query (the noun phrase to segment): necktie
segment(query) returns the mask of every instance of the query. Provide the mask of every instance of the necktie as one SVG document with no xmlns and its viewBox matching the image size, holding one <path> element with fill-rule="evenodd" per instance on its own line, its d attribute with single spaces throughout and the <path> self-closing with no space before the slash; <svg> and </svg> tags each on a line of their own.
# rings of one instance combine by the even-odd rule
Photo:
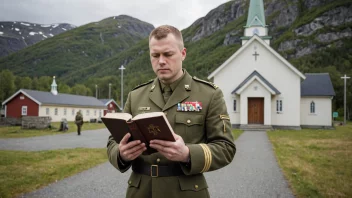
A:
<svg viewBox="0 0 352 198">
<path fill-rule="evenodd" d="M 165 86 L 163 94 L 164 100 L 166 104 L 168 100 L 172 93 L 171 87 L 169 86 Z"/>
</svg>

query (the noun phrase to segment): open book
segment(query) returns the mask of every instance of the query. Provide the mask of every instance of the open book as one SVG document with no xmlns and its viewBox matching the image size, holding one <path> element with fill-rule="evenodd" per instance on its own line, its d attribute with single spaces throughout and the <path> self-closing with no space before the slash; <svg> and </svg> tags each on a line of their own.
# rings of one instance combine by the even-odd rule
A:
<svg viewBox="0 0 352 198">
<path fill-rule="evenodd" d="M 128 113 L 108 113 L 103 117 L 101 119 L 112 135 L 118 144 L 128 132 L 132 135 L 129 141 L 136 140 L 140 140 L 141 142 L 146 144 L 147 150 L 142 154 L 151 154 L 157 152 L 155 149 L 149 147 L 150 140 L 157 139 L 169 141 L 175 141 L 173 134 L 173 130 L 163 112 L 153 112 L 149 113 L 145 113 L 137 115 L 132 118 L 132 115 Z"/>
</svg>

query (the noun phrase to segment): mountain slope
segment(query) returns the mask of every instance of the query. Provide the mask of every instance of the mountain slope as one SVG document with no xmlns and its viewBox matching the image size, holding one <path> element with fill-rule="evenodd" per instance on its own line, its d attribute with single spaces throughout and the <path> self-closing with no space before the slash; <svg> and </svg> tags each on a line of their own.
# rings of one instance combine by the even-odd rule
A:
<svg viewBox="0 0 352 198">
<path fill-rule="evenodd" d="M 24 76 L 52 76 L 54 75 L 59 77 L 69 73 L 74 72 L 89 65 L 103 61 L 128 48 L 140 40 L 148 36 L 149 32 L 155 27 L 149 24 L 128 16 L 123 15 L 116 17 L 111 17 L 98 22 L 92 23 L 79 27 L 43 41 L 1 59 L 0 60 L 0 69 L 8 69 L 17 75 Z"/>
<path fill-rule="evenodd" d="M 6 56 L 12 53 L 34 44 L 38 42 L 72 29 L 76 27 L 73 25 L 64 23 L 47 25 L 39 24 L 24 22 L 18 22 L 0 22 L 0 57 Z"/>
</svg>

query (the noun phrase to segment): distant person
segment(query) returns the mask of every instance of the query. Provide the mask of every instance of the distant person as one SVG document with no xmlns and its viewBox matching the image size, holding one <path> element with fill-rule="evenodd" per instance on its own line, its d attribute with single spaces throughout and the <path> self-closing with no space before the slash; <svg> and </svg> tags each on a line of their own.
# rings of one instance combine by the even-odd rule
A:
<svg viewBox="0 0 352 198">
<path fill-rule="evenodd" d="M 110 163 L 122 173 L 132 168 L 132 172 L 128 184 L 126 198 L 150 198 L 154 197 L 183 198 L 203 198 L 210 197 L 207 184 L 203 173 L 219 169 L 227 165 L 233 160 L 236 150 L 233 137 L 231 133 L 231 124 L 223 96 L 222 91 L 213 84 L 191 76 L 186 70 L 182 68 L 182 63 L 186 57 L 186 51 L 180 31 L 174 27 L 166 25 L 154 29 L 149 36 L 149 48 L 151 65 L 156 75 L 155 79 L 136 87 L 129 94 L 123 111 L 135 116 L 145 111 L 154 112 L 164 112 L 175 133 L 174 135 L 176 142 L 157 140 L 150 141 L 150 146 L 159 152 L 149 155 L 141 155 L 146 149 L 146 145 L 138 140 L 128 141 L 131 136 L 128 132 L 118 144 L 111 135 L 108 141 L 107 150 Z"/>
<path fill-rule="evenodd" d="M 81 128 L 83 124 L 83 116 L 80 111 L 78 111 L 75 118 L 75 124 L 77 125 L 77 129 L 78 135 L 81 135 Z"/>
</svg>

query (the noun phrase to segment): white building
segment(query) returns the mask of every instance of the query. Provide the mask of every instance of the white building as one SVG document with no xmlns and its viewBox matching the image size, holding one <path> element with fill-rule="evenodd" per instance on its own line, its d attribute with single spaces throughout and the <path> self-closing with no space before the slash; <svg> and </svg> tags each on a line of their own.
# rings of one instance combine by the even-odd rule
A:
<svg viewBox="0 0 352 198">
<path fill-rule="evenodd" d="M 9 117 L 20 118 L 23 116 L 50 116 L 53 122 L 59 122 L 64 118 L 68 121 L 74 121 L 77 112 L 81 111 L 85 122 L 91 119 L 97 119 L 103 115 L 103 111 L 107 109 L 104 103 L 103 103 L 94 97 L 88 96 L 84 96 L 68 94 L 61 94 L 57 92 L 57 86 L 54 76 L 53 82 L 51 86 L 51 92 L 47 92 L 31 90 L 21 89 L 14 94 L 2 103 L 5 107 L 5 117 Z"/>
<path fill-rule="evenodd" d="M 262 0 L 251 0 L 247 22 L 245 29 L 245 36 L 241 37 L 242 41 L 242 47 L 238 50 L 218 68 L 207 77 L 209 79 L 213 78 L 214 82 L 222 89 L 232 123 L 234 127 L 246 128 L 248 125 L 257 124 L 270 127 L 283 128 L 289 127 L 299 129 L 303 126 L 318 127 L 328 127 L 332 125 L 332 99 L 335 94 L 329 75 L 330 74 L 308 74 L 304 75 L 286 60 L 270 46 L 270 36 L 268 36 L 268 30 L 265 24 L 264 8 Z"/>
</svg>

